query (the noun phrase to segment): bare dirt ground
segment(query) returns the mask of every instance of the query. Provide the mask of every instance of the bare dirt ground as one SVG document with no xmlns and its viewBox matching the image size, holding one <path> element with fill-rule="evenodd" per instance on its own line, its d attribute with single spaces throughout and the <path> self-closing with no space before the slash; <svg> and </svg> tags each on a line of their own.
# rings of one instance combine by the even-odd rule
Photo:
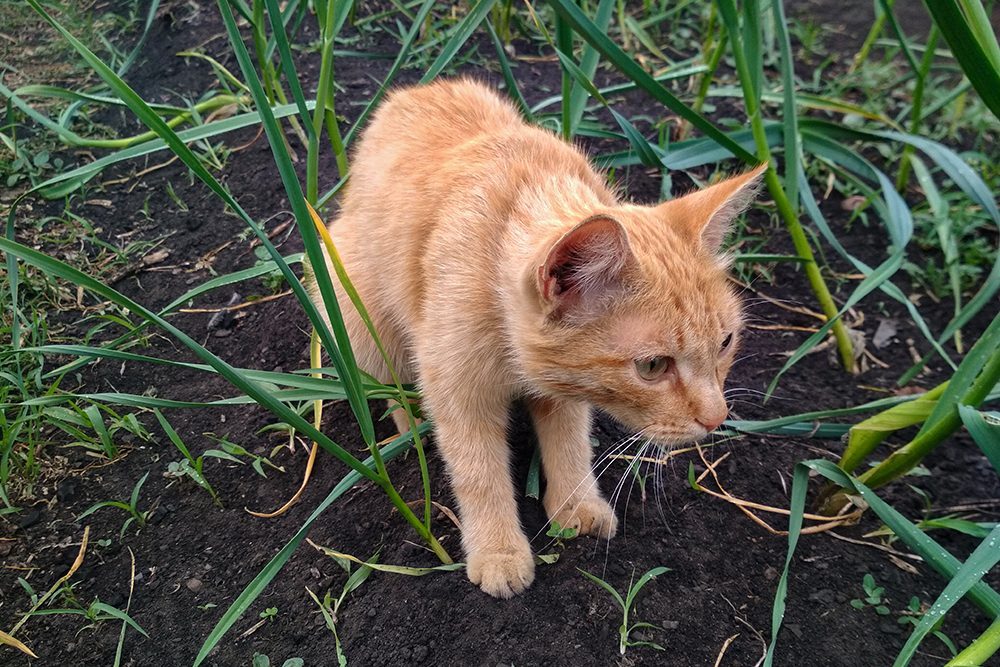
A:
<svg viewBox="0 0 1000 667">
<path fill-rule="evenodd" d="M 698 474 L 706 467 L 693 451 L 652 470 L 644 498 L 625 461 L 612 461 L 600 479 L 605 493 L 615 497 L 621 530 L 611 542 L 583 538 L 553 545 L 539 501 L 522 499 L 522 520 L 537 552 L 560 554 L 557 564 L 540 567 L 531 590 L 509 602 L 489 598 L 458 572 L 414 578 L 377 572 L 343 603 L 337 629 L 350 665 L 369 667 L 419 664 L 446 667 L 606 667 L 610 665 L 756 665 L 770 636 L 772 602 L 788 545 L 785 537 L 766 532 L 731 504 L 692 489 L 686 478 L 690 463 Z M 30 604 L 18 576 L 44 591 L 70 568 L 86 523 L 92 544 L 73 580 L 76 598 L 85 605 L 95 598 L 128 611 L 150 636 L 128 631 L 122 664 L 137 667 L 189 664 L 223 612 L 348 470 L 323 454 L 302 500 L 279 519 L 257 519 L 243 510 L 269 511 L 283 504 L 298 486 L 307 461 L 302 447 L 272 455 L 285 470 L 261 477 L 249 466 L 211 460 L 204 471 L 225 506 L 221 509 L 196 485 L 163 476 L 178 454 L 150 414 L 143 417 L 155 440 L 125 442 L 126 458 L 103 467 L 81 449 L 54 448 L 40 502 L 0 521 L 0 627 L 9 628 Z M 909 561 L 916 573 L 901 569 L 884 551 L 822 534 L 803 537 L 791 569 L 787 613 L 774 664 L 791 667 L 889 666 L 909 633 L 898 621 L 913 596 L 929 604 L 945 584 L 926 564 Z M 207 278 L 252 266 L 255 258 L 237 220 L 176 162 L 137 179 L 134 174 L 168 159 L 160 154 L 104 173 L 105 189 L 92 198 L 111 200 L 110 209 L 77 199 L 70 204 L 108 239 L 160 239 L 170 258 L 113 286 L 155 310 Z M 783 378 L 772 400 L 761 405 L 760 394 L 805 334 L 770 327 L 813 326 L 810 318 L 777 307 L 747 292 L 751 325 L 728 386 L 748 389 L 732 404 L 735 418 L 764 419 L 815 409 L 851 406 L 886 396 L 911 361 L 906 339 L 922 340 L 898 304 L 874 297 L 860 306 L 869 340 L 882 318 L 897 319 L 900 333 L 878 356 L 886 365 L 855 379 L 835 368 L 823 352 L 809 356 Z M 299 656 L 307 666 L 336 664 L 334 638 L 305 589 L 338 596 L 347 576 L 334 561 L 305 544 L 207 660 L 211 666 L 249 665 L 255 652 L 267 653 L 274 664 Z M 128 81 L 147 100 L 176 102 L 178 93 L 196 96 L 213 85 L 206 63 L 173 55 L 196 44 L 236 71 L 214 4 L 180 6 L 156 21 L 144 57 Z M 210 333 L 207 313 L 179 314 L 172 321 L 235 366 L 267 370 L 308 368 L 308 322 L 291 296 L 247 307 L 228 329 Z M 727 456 L 717 471 L 721 482 L 732 495 L 776 507 L 788 507 L 792 468 L 804 458 L 838 459 L 842 442 L 803 437 L 717 436 L 704 454 L 710 461 Z M 332 505 L 308 536 L 317 543 L 365 559 L 378 551 L 381 562 L 416 567 L 436 564 L 378 489 L 363 483 Z M 930 475 L 907 480 L 927 493 L 933 516 L 960 511 L 981 521 L 996 521 L 1000 512 L 998 479 L 970 440 L 959 436 L 925 460 Z M 112 665 L 121 624 L 106 621 L 89 630 L 78 615 L 30 618 L 20 636 L 41 658 L 36 662 L 0 646 L 4 665 Z M 168 367 L 104 361 L 88 368 L 80 379 L 89 391 L 152 392 L 161 397 L 202 401 L 235 393 L 214 375 Z M 221 176 L 250 214 L 275 226 L 291 217 L 266 141 L 251 132 L 233 135 L 226 144 L 236 148 Z M 194 455 L 217 445 L 206 434 L 221 436 L 268 457 L 281 440 L 259 431 L 274 419 L 257 406 L 168 411 L 168 417 Z M 618 654 L 620 610 L 611 596 L 577 571 L 588 570 L 624 592 L 632 578 L 661 565 L 671 569 L 642 589 L 632 619 L 657 625 L 637 632 L 666 650 L 642 646 Z M 338 60 L 338 110 L 352 122 L 389 67 L 384 60 Z M 105 508 L 77 523 L 76 517 L 95 502 L 124 498 L 148 471 L 138 507 L 156 510 L 148 528 L 119 535 L 125 512 Z M 516 73 L 530 104 L 556 90 L 557 62 L 521 62 Z M 789 303 L 811 305 L 803 275 L 780 264 L 772 284 L 756 283 L 760 293 Z M 960 602 L 941 630 L 961 646 L 984 630 L 988 619 L 968 602 Z M 325 415 L 325 431 L 349 451 L 364 447 L 346 405 L 334 403 Z M 514 409 L 510 440 L 518 455 L 514 476 L 523 485 L 535 440 L 525 414 Z M 874 265 L 888 242 L 876 223 L 842 236 L 848 249 Z M 416 458 L 391 461 L 390 472 L 405 500 L 421 498 Z M 851 607 L 866 573 L 882 585 L 889 616 Z M 633 170 L 617 175 L 631 198 L 655 199 L 660 177 Z M 921 497 L 899 482 L 882 495 L 914 520 L 928 512 Z M 764 211 L 752 211 L 748 227 L 772 235 L 767 252 L 790 252 L 790 244 Z M 166 336 L 152 335 L 144 355 L 190 360 L 191 355 Z M 602 456 L 627 434 L 603 416 L 594 427 Z M 436 502 L 453 504 L 441 461 L 432 447 L 430 462 Z M 914 666 L 943 665 L 949 652 L 932 637 L 913 661 Z M 969 554 L 976 542 L 955 532 L 934 534 L 959 559 Z M 457 529 L 442 515 L 434 526 L 445 548 L 460 558 Z M 641 98 L 625 97 L 615 107 L 624 116 L 663 113 Z M 856 541 L 880 525 L 869 512 L 859 524 L 835 532 Z M 65 335 L 80 335 L 92 325 L 64 313 Z M 835 199 L 822 206 L 840 230 L 848 217 Z M 225 305 L 230 293 L 212 293 L 193 304 L 196 309 Z M 935 331 L 948 320 L 948 304 L 925 311 Z M 380 41 L 352 45 L 352 49 L 391 54 L 395 43 Z M 932 373 L 913 384 L 927 388 L 947 377 L 941 364 L 932 363 Z M 462 71 L 499 84 L 501 78 L 487 68 L 471 65 Z M 36 201 L 32 216 L 62 208 L 62 202 Z M 248 633 L 266 608 L 278 608 L 273 620 Z M 271 293 L 258 281 L 241 286 L 242 295 Z M 990 312 L 967 327 L 970 341 L 992 316 Z M 336 169 L 327 162 L 320 187 L 336 183 Z M 302 249 L 294 234 L 280 248 L 286 253 Z M 378 424 L 380 438 L 392 435 L 391 420 Z M 125 117 L 109 114 L 106 122 L 123 127 Z M 407 69 L 400 82 L 414 81 L 420 73 Z M 305 70 L 319 58 L 301 53 Z M 168 182 L 187 210 L 166 194 Z M 690 187 L 679 174 L 674 189 Z"/>
</svg>

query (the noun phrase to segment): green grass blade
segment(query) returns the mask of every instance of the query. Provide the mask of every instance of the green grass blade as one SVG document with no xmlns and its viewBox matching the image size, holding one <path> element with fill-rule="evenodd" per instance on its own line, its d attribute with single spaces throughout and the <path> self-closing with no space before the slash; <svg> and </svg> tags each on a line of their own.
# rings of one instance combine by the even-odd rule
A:
<svg viewBox="0 0 1000 667">
<path fill-rule="evenodd" d="M 185 445 L 172 426 L 166 419 L 158 408 L 154 408 L 153 411 L 162 428 L 163 428 L 168 437 L 183 455 L 183 456 L 194 464 L 194 459 Z"/>
<path fill-rule="evenodd" d="M 981 413 L 972 407 L 960 404 L 958 407 L 960 416 L 965 426 L 996 471 L 1000 475 L 1000 412 Z"/>
<path fill-rule="evenodd" d="M 638 581 L 633 584 L 628 592 L 625 603 L 627 607 L 631 608 L 634 599 L 643 586 L 645 586 L 650 580 L 672 570 L 668 567 L 661 566 L 652 569 L 643 574 Z"/>
<path fill-rule="evenodd" d="M 84 409 L 92 427 L 99 437 L 101 441 L 103 450 L 109 460 L 114 460 L 118 455 L 117 449 L 114 445 L 106 428 L 99 408 L 95 403 Z"/>
<path fill-rule="evenodd" d="M 569 0 L 548 0 L 559 16 L 571 26 L 576 33 L 592 46 L 614 66 L 642 89 L 703 132 L 721 146 L 725 148 L 738 158 L 750 164 L 757 164 L 756 157 L 731 139 L 703 116 L 695 112 L 658 82 L 613 42 L 577 7 Z"/>
<path fill-rule="evenodd" d="M 915 439 L 926 433 L 951 413 L 955 413 L 959 401 L 965 397 L 987 363 L 1000 349 L 1000 314 L 998 314 L 986 330 L 969 351 L 957 370 L 952 376 L 935 409 L 928 418 Z"/>
<path fill-rule="evenodd" d="M 940 595 L 916 626 L 894 663 L 892 667 L 904 667 L 908 665 L 923 638 L 930 632 L 944 616 L 969 590 L 973 586 L 981 581 L 983 577 L 1000 559 L 1000 524 L 980 544 L 955 573 Z"/>
<path fill-rule="evenodd" d="M 692 65 L 694 58 L 679 63 L 654 77 L 654 80 L 660 83 L 685 78 L 706 72 L 708 67 L 698 64 Z M 605 96 L 621 92 L 626 92 L 638 89 L 638 85 L 633 82 L 626 82 L 597 89 Z M 553 95 L 545 98 L 535 104 L 531 109 L 533 113 L 537 113 L 546 107 L 561 103 L 561 95 Z M 581 71 L 587 72 L 581 65 Z M 594 76 L 588 76 L 591 80 Z"/>
<path fill-rule="evenodd" d="M 639 157 L 640 161 L 644 166 L 657 168 L 661 167 L 660 159 L 652 146 L 627 119 L 609 107 L 616 121 L 624 132 L 626 137 Z"/>
<path fill-rule="evenodd" d="M 535 123 L 534 115 L 524 99 L 514 76 L 502 41 L 498 36 L 490 20 L 486 19 L 483 24 L 486 28 L 488 33 L 494 44 L 508 95 L 518 108 L 528 123 Z"/>
<path fill-rule="evenodd" d="M 771 5 L 781 53 L 781 69 L 783 92 L 784 153 L 785 157 L 783 186 L 789 201 L 797 205 L 800 199 L 798 174 L 801 168 L 802 158 L 802 144 L 798 126 L 797 96 L 795 88 L 794 60 L 792 55 L 790 39 L 787 31 L 783 0 L 772 0 Z M 812 197 L 811 193 L 807 188 L 808 196 Z M 749 8 L 745 6 L 745 15 Z M 759 87 L 756 93 L 761 94 Z"/>
<path fill-rule="evenodd" d="M 554 50 L 565 72 L 567 72 L 577 84 L 583 88 L 586 92 L 603 106 L 608 107 L 608 103 L 588 77 L 576 64 L 571 57 L 558 48 Z M 571 108 L 567 104 L 567 109 Z"/>
<path fill-rule="evenodd" d="M 149 637 L 148 633 L 140 626 L 127 614 L 123 611 L 101 602 L 95 602 L 93 606 L 97 610 L 126 623 L 146 637 Z"/>
<path fill-rule="evenodd" d="M 789 571 L 801 532 L 804 517 L 806 494 L 809 477 L 809 470 L 804 463 L 798 463 L 794 469 L 790 505 L 790 510 L 788 534 L 788 545 L 786 559 L 776 590 L 774 603 L 772 609 L 772 632 L 771 639 L 766 652 L 763 667 L 771 667 L 777 645 L 778 634 L 785 615 Z"/>
<path fill-rule="evenodd" d="M 456 25 L 451 38 L 420 80 L 420 83 L 428 83 L 438 76 L 451 61 L 480 24 L 488 15 L 497 0 L 479 0 L 469 13 Z"/>
<path fill-rule="evenodd" d="M 277 0 L 265 0 L 268 11 L 268 17 L 271 23 L 273 39 L 279 53 L 281 65 L 284 71 L 304 129 L 309 140 L 311 149 L 316 140 L 315 133 L 303 91 L 295 69 L 290 47 Z"/>
<path fill-rule="evenodd" d="M 310 265 L 329 315 L 329 328 L 300 283 L 287 266 L 281 267 L 283 273 L 309 317 L 343 382 L 350 406 L 359 424 L 365 442 L 371 445 L 375 440 L 373 422 L 363 393 L 360 388 L 361 378 L 345 328 L 329 274 L 313 226 L 311 217 L 294 168 L 284 142 L 284 135 L 270 111 L 267 99 L 236 25 L 234 17 L 226 0 L 218 0 L 223 20 L 237 59 L 258 109 L 287 195 L 310 261 Z M 246 220 L 274 260 L 280 263 L 280 255 L 255 223 L 247 215 Z M 203 179 L 210 174 L 197 174 Z"/>
<path fill-rule="evenodd" d="M 888 435 L 897 430 L 925 421 L 934 409 L 947 384 L 944 383 L 911 402 L 903 403 L 895 406 L 859 423 L 851 429 L 848 444 L 838 464 L 846 473 L 852 473 L 857 467 Z"/>
<path fill-rule="evenodd" d="M 1000 68 L 993 63 L 991 57 L 983 47 L 962 11 L 956 0 L 924 0 L 924 5 L 945 38 L 953 54 L 982 100 L 995 116 L 1000 117 Z M 990 28 L 976 28 L 985 39 L 985 30 Z M 996 44 L 996 38 L 992 37 L 993 43 Z"/>
<path fill-rule="evenodd" d="M 575 135 L 578 129 L 584 113 L 589 92 L 584 86 L 577 85 L 573 88 L 570 98 L 570 134 Z M 592 80 L 596 72 L 600 57 L 600 53 L 592 46 L 588 44 L 582 55 L 579 68 L 586 80 Z M 615 0 L 601 0 L 597 8 L 594 20 L 595 26 L 606 33 L 615 7 Z"/>
<path fill-rule="evenodd" d="M 133 510 L 137 509 L 138 499 L 141 489 L 150 474 L 147 471 L 134 487 L 130 497 L 130 501 L 129 505 Z"/>
<path fill-rule="evenodd" d="M 627 613 L 628 609 L 623 598 L 621 596 L 611 585 L 598 577 L 590 573 L 579 568 L 576 569 L 610 593 L 617 601 L 625 611 Z"/>
<path fill-rule="evenodd" d="M 79 271 L 42 253 L 5 239 L 0 239 L 0 249 L 34 265 L 51 274 L 81 286 L 123 307 L 163 328 L 218 372 L 227 380 L 264 407 L 298 430 L 319 443 L 339 459 L 376 483 L 381 481 L 373 471 L 363 467 L 359 461 L 320 432 L 310 423 L 262 389 L 258 383 L 248 379 L 227 363 L 213 354 L 170 323 L 137 303 Z"/>
</svg>

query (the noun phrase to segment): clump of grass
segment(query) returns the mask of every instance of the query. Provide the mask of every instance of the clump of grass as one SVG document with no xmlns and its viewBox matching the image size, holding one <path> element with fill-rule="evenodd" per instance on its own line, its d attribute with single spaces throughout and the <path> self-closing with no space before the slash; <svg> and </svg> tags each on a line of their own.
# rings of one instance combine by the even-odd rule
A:
<svg viewBox="0 0 1000 667">
<path fill-rule="evenodd" d="M 140 491 L 148 476 L 148 471 L 135 485 L 128 501 L 106 501 L 100 502 L 90 507 L 77 517 L 77 522 L 100 509 L 107 507 L 113 507 L 125 510 L 130 515 L 123 524 L 120 533 L 120 539 L 133 521 L 140 531 L 146 527 L 148 518 L 153 511 L 139 511 L 138 504 Z"/>
</svg>

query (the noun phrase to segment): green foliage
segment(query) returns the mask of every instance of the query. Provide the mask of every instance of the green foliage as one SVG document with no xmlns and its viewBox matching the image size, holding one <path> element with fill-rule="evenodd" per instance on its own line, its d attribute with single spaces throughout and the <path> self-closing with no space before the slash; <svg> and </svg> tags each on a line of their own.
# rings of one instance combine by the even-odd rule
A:
<svg viewBox="0 0 1000 667">
<path fill-rule="evenodd" d="M 255 652 L 252 659 L 251 667 L 271 667 L 271 662 L 267 655 Z M 303 659 L 299 658 L 289 658 L 282 663 L 281 667 L 303 667 L 305 663 Z"/>
<path fill-rule="evenodd" d="M 850 605 L 856 609 L 861 610 L 871 606 L 878 615 L 888 615 L 892 612 L 884 603 L 883 596 L 884 588 L 876 585 L 874 578 L 871 574 L 865 574 L 862 583 L 862 587 L 865 594 L 864 598 L 855 598 L 850 601 Z"/>
<path fill-rule="evenodd" d="M 661 629 L 654 625 L 642 622 L 629 625 L 630 612 L 634 612 L 634 602 L 637 595 L 644 585 L 656 577 L 671 570 L 666 567 L 658 567 L 650 570 L 641 576 L 638 582 L 634 580 L 634 569 L 624 598 L 607 582 L 592 574 L 582 570 L 580 572 L 610 593 L 622 609 L 623 614 L 622 623 L 619 628 L 619 649 L 622 656 L 626 652 L 626 648 L 632 646 L 647 645 L 660 650 L 665 650 L 655 642 L 641 641 L 631 641 L 629 637 L 635 629 L 642 627 L 646 628 Z"/>
<path fill-rule="evenodd" d="M 148 477 L 148 471 L 135 485 L 128 501 L 103 501 L 92 506 L 79 515 L 76 519 L 77 522 L 95 512 L 99 509 L 107 507 L 114 507 L 122 509 L 129 513 L 129 517 L 124 523 L 120 532 L 120 537 L 123 537 L 125 532 L 134 521 L 140 531 L 145 528 L 147 521 L 153 510 L 145 511 L 139 511 L 138 506 L 139 494 L 142 486 Z"/>
<path fill-rule="evenodd" d="M 570 540 L 576 537 L 578 532 L 577 529 L 570 527 L 564 528 L 560 526 L 559 522 L 553 520 L 551 523 L 549 528 L 546 533 L 546 536 L 553 538 L 556 546 L 559 547 L 565 547 L 563 540 Z"/>
<path fill-rule="evenodd" d="M 345 558 L 334 557 L 335 561 L 344 569 L 348 576 L 339 596 L 334 600 L 329 589 L 325 594 L 322 601 L 307 587 L 307 592 L 318 606 L 327 627 L 334 634 L 336 651 L 339 667 L 346 667 L 347 661 L 336 628 L 338 620 L 337 614 L 347 596 L 363 584 L 374 570 L 371 565 L 377 562 L 379 556 L 377 552 L 367 561 L 352 572 L 352 560 Z"/>
</svg>

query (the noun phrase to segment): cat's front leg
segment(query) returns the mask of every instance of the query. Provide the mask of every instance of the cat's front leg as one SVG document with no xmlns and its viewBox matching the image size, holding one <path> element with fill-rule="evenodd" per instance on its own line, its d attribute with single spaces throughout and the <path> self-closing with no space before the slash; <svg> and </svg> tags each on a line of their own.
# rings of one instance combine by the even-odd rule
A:
<svg viewBox="0 0 1000 667">
<path fill-rule="evenodd" d="M 617 520 L 613 510 L 601 495 L 592 469 L 590 440 L 591 420 L 591 407 L 585 403 L 538 397 L 528 398 L 528 406 L 535 423 L 547 485 L 543 503 L 550 520 L 559 522 L 561 528 L 572 528 L 582 533 L 608 538 L 616 534 Z"/>
<path fill-rule="evenodd" d="M 437 400 L 432 408 L 436 426 L 436 439 L 449 468 L 454 493 L 458 502 L 462 528 L 462 540 L 466 555 L 469 579 L 494 597 L 509 598 L 528 587 L 534 578 L 534 563 L 530 545 L 520 525 L 514 489 L 510 474 L 510 453 L 506 436 L 506 411 L 498 408 L 497 402 L 479 402 L 464 400 L 465 406 L 458 407 L 459 397 L 453 394 L 444 406 Z"/>
</svg>

